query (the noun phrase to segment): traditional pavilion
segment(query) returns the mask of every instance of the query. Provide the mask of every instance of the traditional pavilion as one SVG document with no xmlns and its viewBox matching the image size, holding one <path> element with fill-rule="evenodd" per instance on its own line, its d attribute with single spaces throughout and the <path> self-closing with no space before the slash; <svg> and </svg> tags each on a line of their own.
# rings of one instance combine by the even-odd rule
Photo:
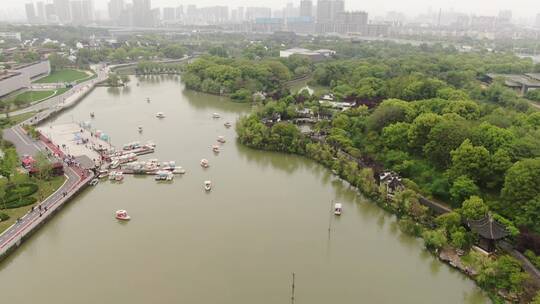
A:
<svg viewBox="0 0 540 304">
<path fill-rule="evenodd" d="M 492 218 L 490 214 L 487 214 L 484 218 L 477 220 L 468 220 L 467 223 L 471 230 L 479 235 L 479 241 L 478 246 L 482 249 L 489 253 L 494 252 L 496 242 L 508 236 L 509 234 L 504 225 L 503 225 Z"/>
</svg>

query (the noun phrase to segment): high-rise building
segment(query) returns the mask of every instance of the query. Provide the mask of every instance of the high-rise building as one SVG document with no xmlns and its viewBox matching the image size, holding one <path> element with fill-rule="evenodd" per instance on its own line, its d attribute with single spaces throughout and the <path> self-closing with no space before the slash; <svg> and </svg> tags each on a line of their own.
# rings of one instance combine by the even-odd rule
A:
<svg viewBox="0 0 540 304">
<path fill-rule="evenodd" d="M 91 23 L 94 19 L 94 8 L 92 0 L 71 0 L 70 3 L 70 11 L 72 20 L 71 23 L 79 25 L 85 25 Z"/>
<path fill-rule="evenodd" d="M 35 23 L 36 21 L 36 15 L 35 8 L 33 3 L 29 3 L 25 4 L 25 9 L 27 20 L 30 23 Z"/>
<path fill-rule="evenodd" d="M 180 6 L 176 7 L 175 12 L 175 18 L 176 20 L 180 20 L 183 19 L 184 15 L 184 8 L 181 4 Z"/>
<path fill-rule="evenodd" d="M 55 0 L 53 1 L 55 12 L 60 22 L 65 23 L 69 22 L 71 21 L 71 17 L 69 0 Z"/>
<path fill-rule="evenodd" d="M 164 7 L 163 10 L 163 20 L 166 21 L 172 21 L 176 20 L 176 8 L 172 7 Z"/>
<path fill-rule="evenodd" d="M 312 0 L 302 0 L 300 3 L 300 16 L 303 17 L 313 17 L 313 4 Z"/>
<path fill-rule="evenodd" d="M 55 23 L 59 21 L 57 16 L 56 13 L 55 5 L 52 3 L 48 3 L 46 4 L 45 5 L 45 14 L 47 22 L 51 22 Z"/>
<path fill-rule="evenodd" d="M 367 33 L 368 15 L 366 12 L 360 11 L 354 11 L 352 12 L 339 12 L 336 17 L 335 24 L 335 31 L 342 33 L 354 32 L 359 33 Z"/>
<path fill-rule="evenodd" d="M 317 5 L 317 21 L 318 23 L 322 23 L 331 22 L 332 20 L 332 1 L 330 0 L 318 0 Z"/>
<path fill-rule="evenodd" d="M 154 25 L 154 15 L 151 9 L 151 0 L 133 0 L 133 22 L 135 26 L 144 27 L 150 27 Z"/>
<path fill-rule="evenodd" d="M 254 20 L 260 18 L 271 18 L 272 16 L 272 12 L 271 8 L 265 7 L 246 7 L 245 19 L 250 20 Z"/>
<path fill-rule="evenodd" d="M 540 28 L 540 14 L 539 12 L 536 16 L 536 27 L 539 28 Z"/>
<path fill-rule="evenodd" d="M 47 21 L 45 11 L 45 3 L 42 1 L 40 1 L 36 3 L 37 14 L 37 18 L 39 21 L 40 22 L 45 22 Z"/>
<path fill-rule="evenodd" d="M 108 8 L 109 16 L 110 20 L 117 22 L 118 22 L 119 19 L 122 13 L 125 8 L 124 0 L 110 0 L 108 4 Z"/>
</svg>

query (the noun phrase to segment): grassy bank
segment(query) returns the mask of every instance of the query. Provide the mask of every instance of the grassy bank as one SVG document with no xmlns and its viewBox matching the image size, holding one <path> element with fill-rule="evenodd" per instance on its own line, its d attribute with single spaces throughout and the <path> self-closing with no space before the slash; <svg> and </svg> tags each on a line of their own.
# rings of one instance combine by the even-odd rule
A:
<svg viewBox="0 0 540 304">
<path fill-rule="evenodd" d="M 91 77 L 85 71 L 70 69 L 64 69 L 66 70 L 61 70 L 53 72 L 49 75 L 43 78 L 38 79 L 33 83 L 51 83 L 76 82 L 81 81 Z"/>
<path fill-rule="evenodd" d="M 10 218 L 8 220 L 0 222 L 0 234 L 14 223 L 15 223 L 16 219 L 21 217 L 25 215 L 32 207 L 40 203 L 42 198 L 45 198 L 49 196 L 62 186 L 66 179 L 65 176 L 60 176 L 52 178 L 48 181 L 31 178 L 30 177 L 29 181 L 38 184 L 39 190 L 31 196 L 37 200 L 37 202 L 31 205 L 13 209 L 8 209 L 0 210 L 0 214 L 1 213 L 7 214 Z"/>
</svg>

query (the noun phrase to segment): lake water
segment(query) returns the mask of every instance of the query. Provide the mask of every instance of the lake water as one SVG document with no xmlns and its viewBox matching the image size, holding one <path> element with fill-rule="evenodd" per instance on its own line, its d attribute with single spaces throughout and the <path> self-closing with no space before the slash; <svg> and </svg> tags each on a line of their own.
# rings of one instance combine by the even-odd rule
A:
<svg viewBox="0 0 540 304">
<path fill-rule="evenodd" d="M 225 99 L 184 90 L 176 76 L 155 76 L 131 80 L 130 87 L 122 89 L 98 88 L 76 107 L 62 114 L 53 123 L 90 120 L 89 113 L 95 111 L 94 127 L 110 134 L 113 144 L 119 146 L 128 142 L 153 140 L 157 145 L 156 153 L 145 157 L 172 160 L 187 169 L 187 175 L 176 178 L 171 184 L 157 183 L 150 177 L 126 177 L 122 184 L 104 181 L 80 195 L 0 266 L 1 299 L 3 303 L 154 303 L 195 303 L 252 304 L 291 303 L 291 274 L 296 273 L 295 303 L 317 304 L 342 303 L 485 303 L 487 299 L 471 280 L 436 260 L 422 248 L 422 243 L 399 232 L 394 218 L 371 203 L 320 165 L 302 157 L 252 150 L 236 143 L 234 128 L 226 129 L 223 124 L 251 111 L 250 106 L 233 103 Z M 132 217 L 132 221 L 121 223 L 114 219 L 114 211 L 125 208 Z M 227 139 L 220 154 L 215 156 L 210 149 L 220 134 Z M 338 218 L 330 213 L 332 201 L 344 203 L 344 214 Z M 204 180 L 212 180 L 214 187 L 211 193 L 204 193 Z M 209 158 L 210 168 L 204 170 L 198 165 L 201 158 Z M 155 118 L 155 113 L 162 111 L 167 117 L 161 120 Z M 221 113 L 221 119 L 211 119 L 213 112 Z M 137 125 L 145 127 L 142 135 L 137 132 Z"/>
</svg>

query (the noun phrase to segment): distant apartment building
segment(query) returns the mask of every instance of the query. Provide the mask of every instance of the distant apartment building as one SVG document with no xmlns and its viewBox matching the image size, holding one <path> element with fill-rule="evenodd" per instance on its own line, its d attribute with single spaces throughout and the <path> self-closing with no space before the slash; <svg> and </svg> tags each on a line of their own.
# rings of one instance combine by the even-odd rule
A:
<svg viewBox="0 0 540 304">
<path fill-rule="evenodd" d="M 94 9 L 92 0 L 71 0 L 70 3 L 70 11 L 72 20 L 71 23 L 78 25 L 84 25 L 90 23 L 94 20 L 94 14 L 93 16 Z"/>
<path fill-rule="evenodd" d="M 245 15 L 245 19 L 252 21 L 259 18 L 272 18 L 272 12 L 271 8 L 265 7 L 247 7 L 246 10 Z"/>
<path fill-rule="evenodd" d="M 367 33 L 368 15 L 366 12 L 360 11 L 355 11 L 353 12 L 341 12 L 337 14 L 335 22 L 335 32 L 342 33 L 352 33 L 350 32 L 359 33 Z"/>
<path fill-rule="evenodd" d="M 535 23 L 536 27 L 540 29 L 540 14 L 539 12 L 536 16 L 536 21 Z"/>
<path fill-rule="evenodd" d="M 70 2 L 69 0 L 55 0 L 53 1 L 54 9 L 55 13 L 61 23 L 67 23 L 71 21 Z"/>
<path fill-rule="evenodd" d="M 300 17 L 309 17 L 309 18 L 313 17 L 313 4 L 312 0 L 301 0 L 300 5 L 300 9 L 299 13 Z"/>
<path fill-rule="evenodd" d="M 332 32 L 336 32 L 336 21 L 339 15 L 344 12 L 344 0 L 318 0 L 317 5 L 317 32 L 322 33 Z"/>
<path fill-rule="evenodd" d="M 175 21 L 176 19 L 176 8 L 172 7 L 164 7 L 163 10 L 163 21 L 168 22 Z"/>
<path fill-rule="evenodd" d="M 0 97 L 5 96 L 22 89 L 29 88 L 31 84 L 32 79 L 42 76 L 48 75 L 50 72 L 50 64 L 48 60 L 17 66 L 9 70 L 0 71 Z"/>
<path fill-rule="evenodd" d="M 116 23 L 118 22 L 125 8 L 125 5 L 124 0 L 110 0 L 108 4 L 108 8 L 109 16 L 110 20 L 111 20 Z"/>
<path fill-rule="evenodd" d="M 26 5 L 25 3 L 25 8 L 26 16 L 28 23 L 35 23 L 37 20 L 37 14 L 36 16 L 35 8 L 33 3 L 27 3 Z"/>
<path fill-rule="evenodd" d="M 151 0 L 133 0 L 133 25 L 140 27 L 150 27 L 154 26 L 154 16 L 151 9 Z"/>
<path fill-rule="evenodd" d="M 46 22 L 47 20 L 45 12 L 45 3 L 42 1 L 40 1 L 36 3 L 36 8 L 38 21 L 42 23 Z"/>
</svg>

